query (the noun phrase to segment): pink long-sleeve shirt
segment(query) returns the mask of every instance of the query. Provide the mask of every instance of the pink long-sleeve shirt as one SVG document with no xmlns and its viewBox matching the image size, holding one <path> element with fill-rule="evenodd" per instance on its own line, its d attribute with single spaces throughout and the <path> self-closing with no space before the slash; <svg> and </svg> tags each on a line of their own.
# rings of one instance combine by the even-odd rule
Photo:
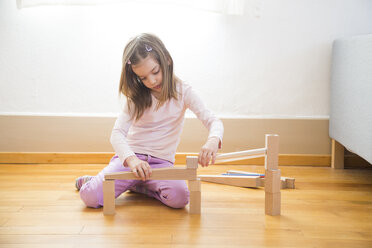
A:
<svg viewBox="0 0 372 248">
<path fill-rule="evenodd" d="M 218 137 L 221 145 L 224 131 L 222 122 L 217 118 L 213 114 L 204 104 L 200 98 L 190 86 L 182 82 L 177 84 L 177 89 L 181 94 L 178 100 L 172 99 L 164 103 L 160 108 L 156 110 L 157 99 L 152 95 L 152 106 L 144 111 L 144 113 L 138 121 L 131 120 L 127 107 L 125 107 L 118 117 L 113 128 L 110 141 L 115 151 L 122 163 L 130 156 L 135 155 L 134 153 L 146 154 L 166 160 L 174 163 L 176 151 L 178 145 L 180 141 L 180 137 L 184 123 L 184 119 L 185 111 L 189 108 L 205 126 L 209 131 L 209 137 Z"/>
</svg>

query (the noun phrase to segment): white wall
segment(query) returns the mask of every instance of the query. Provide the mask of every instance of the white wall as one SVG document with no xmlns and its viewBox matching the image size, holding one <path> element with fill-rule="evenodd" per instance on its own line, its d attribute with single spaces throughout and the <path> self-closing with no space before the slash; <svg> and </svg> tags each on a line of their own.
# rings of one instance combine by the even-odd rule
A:
<svg viewBox="0 0 372 248">
<path fill-rule="evenodd" d="M 332 41 L 337 38 L 352 35 L 372 33 L 372 0 L 269 0 L 263 1 L 260 19 L 254 19 L 248 16 L 228 16 L 177 6 L 162 6 L 127 3 L 92 6 L 48 6 L 16 9 L 16 1 L 2 0 L 0 4 L 0 114 L 90 115 L 99 116 L 112 115 L 120 110 L 117 90 L 121 67 L 121 57 L 125 44 L 130 37 L 141 32 L 151 32 L 159 35 L 170 51 L 175 61 L 176 73 L 198 90 L 208 106 L 220 117 L 291 117 L 328 118 L 329 110 L 330 62 Z"/>
</svg>

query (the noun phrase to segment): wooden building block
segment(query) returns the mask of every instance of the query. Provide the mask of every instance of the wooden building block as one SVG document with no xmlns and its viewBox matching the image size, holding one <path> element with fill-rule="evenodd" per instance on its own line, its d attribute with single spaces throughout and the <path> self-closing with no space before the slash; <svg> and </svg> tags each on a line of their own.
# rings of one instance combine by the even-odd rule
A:
<svg viewBox="0 0 372 248">
<path fill-rule="evenodd" d="M 190 191 L 190 196 L 189 213 L 192 214 L 200 214 L 201 212 L 201 191 Z"/>
<path fill-rule="evenodd" d="M 280 215 L 281 211 L 281 193 L 271 193 L 265 192 L 265 214 L 273 216 Z"/>
<path fill-rule="evenodd" d="M 187 156 L 186 159 L 186 165 L 187 169 L 197 169 L 198 167 L 198 157 L 196 156 Z"/>
<path fill-rule="evenodd" d="M 190 180 L 188 181 L 188 185 L 189 191 L 201 191 L 201 185 L 200 178 L 197 178 L 197 180 Z"/>
<path fill-rule="evenodd" d="M 281 174 L 279 169 L 277 170 L 265 170 L 265 192 L 272 193 L 276 193 L 280 192 L 281 186 Z"/>
<path fill-rule="evenodd" d="M 154 169 L 153 168 L 151 177 L 148 179 L 153 180 L 196 180 L 197 176 L 197 170 L 195 169 L 188 169 L 185 167 L 172 167 L 170 168 L 164 168 Z M 115 173 L 111 173 L 105 174 L 105 179 L 110 180 L 108 179 L 123 180 L 142 180 L 139 178 L 137 178 L 133 172 L 117 172 Z"/>
<path fill-rule="evenodd" d="M 281 189 L 294 189 L 295 187 L 295 178 L 293 178 L 281 177 L 280 182 L 281 180 Z M 260 178 L 260 181 L 261 185 L 259 186 L 264 187 L 265 185 L 265 178 Z"/>
<path fill-rule="evenodd" d="M 277 135 L 266 134 L 266 146 L 267 152 L 266 150 L 265 165 L 265 170 L 270 169 L 270 170 L 274 170 L 278 169 L 278 165 L 279 145 L 279 136 Z"/>
<path fill-rule="evenodd" d="M 332 152 L 331 163 L 331 167 L 334 169 L 344 169 L 344 146 L 338 142 L 336 140 L 332 139 Z"/>
<path fill-rule="evenodd" d="M 295 178 L 282 177 L 281 180 L 283 181 L 284 179 L 285 183 L 285 185 L 286 187 L 284 188 L 293 189 L 295 188 Z"/>
<path fill-rule="evenodd" d="M 215 175 L 199 175 L 198 177 L 203 181 L 216 183 L 243 187 L 257 187 L 261 186 L 260 176 L 235 176 Z"/>
<path fill-rule="evenodd" d="M 104 180 L 103 183 L 103 192 L 104 202 L 103 211 L 104 215 L 114 215 L 115 213 L 115 180 Z"/>
</svg>

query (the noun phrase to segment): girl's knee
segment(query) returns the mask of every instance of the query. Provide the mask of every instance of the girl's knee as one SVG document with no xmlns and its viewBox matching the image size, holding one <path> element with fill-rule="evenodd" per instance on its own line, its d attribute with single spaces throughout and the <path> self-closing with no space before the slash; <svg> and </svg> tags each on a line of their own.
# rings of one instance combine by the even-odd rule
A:
<svg viewBox="0 0 372 248">
<path fill-rule="evenodd" d="M 189 191 L 187 187 L 167 187 L 167 188 L 161 191 L 161 197 L 164 203 L 168 206 L 174 208 L 183 208 L 188 204 L 189 200 Z"/>
<path fill-rule="evenodd" d="M 92 189 L 91 187 L 87 187 L 89 186 L 85 184 L 81 187 L 80 192 L 80 197 L 87 207 L 98 208 L 102 206 L 99 203 L 99 198 L 96 189 Z"/>
</svg>

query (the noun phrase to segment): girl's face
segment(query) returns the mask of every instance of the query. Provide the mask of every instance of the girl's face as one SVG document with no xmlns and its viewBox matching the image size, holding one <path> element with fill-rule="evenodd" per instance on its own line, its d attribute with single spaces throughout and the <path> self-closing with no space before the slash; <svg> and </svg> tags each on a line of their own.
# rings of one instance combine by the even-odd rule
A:
<svg viewBox="0 0 372 248">
<path fill-rule="evenodd" d="M 144 59 L 139 63 L 135 65 L 132 65 L 132 69 L 133 71 L 144 84 L 144 85 L 157 95 L 161 92 L 161 89 L 163 81 L 163 77 L 161 68 L 157 61 L 150 56 L 146 56 L 148 57 Z"/>
</svg>

